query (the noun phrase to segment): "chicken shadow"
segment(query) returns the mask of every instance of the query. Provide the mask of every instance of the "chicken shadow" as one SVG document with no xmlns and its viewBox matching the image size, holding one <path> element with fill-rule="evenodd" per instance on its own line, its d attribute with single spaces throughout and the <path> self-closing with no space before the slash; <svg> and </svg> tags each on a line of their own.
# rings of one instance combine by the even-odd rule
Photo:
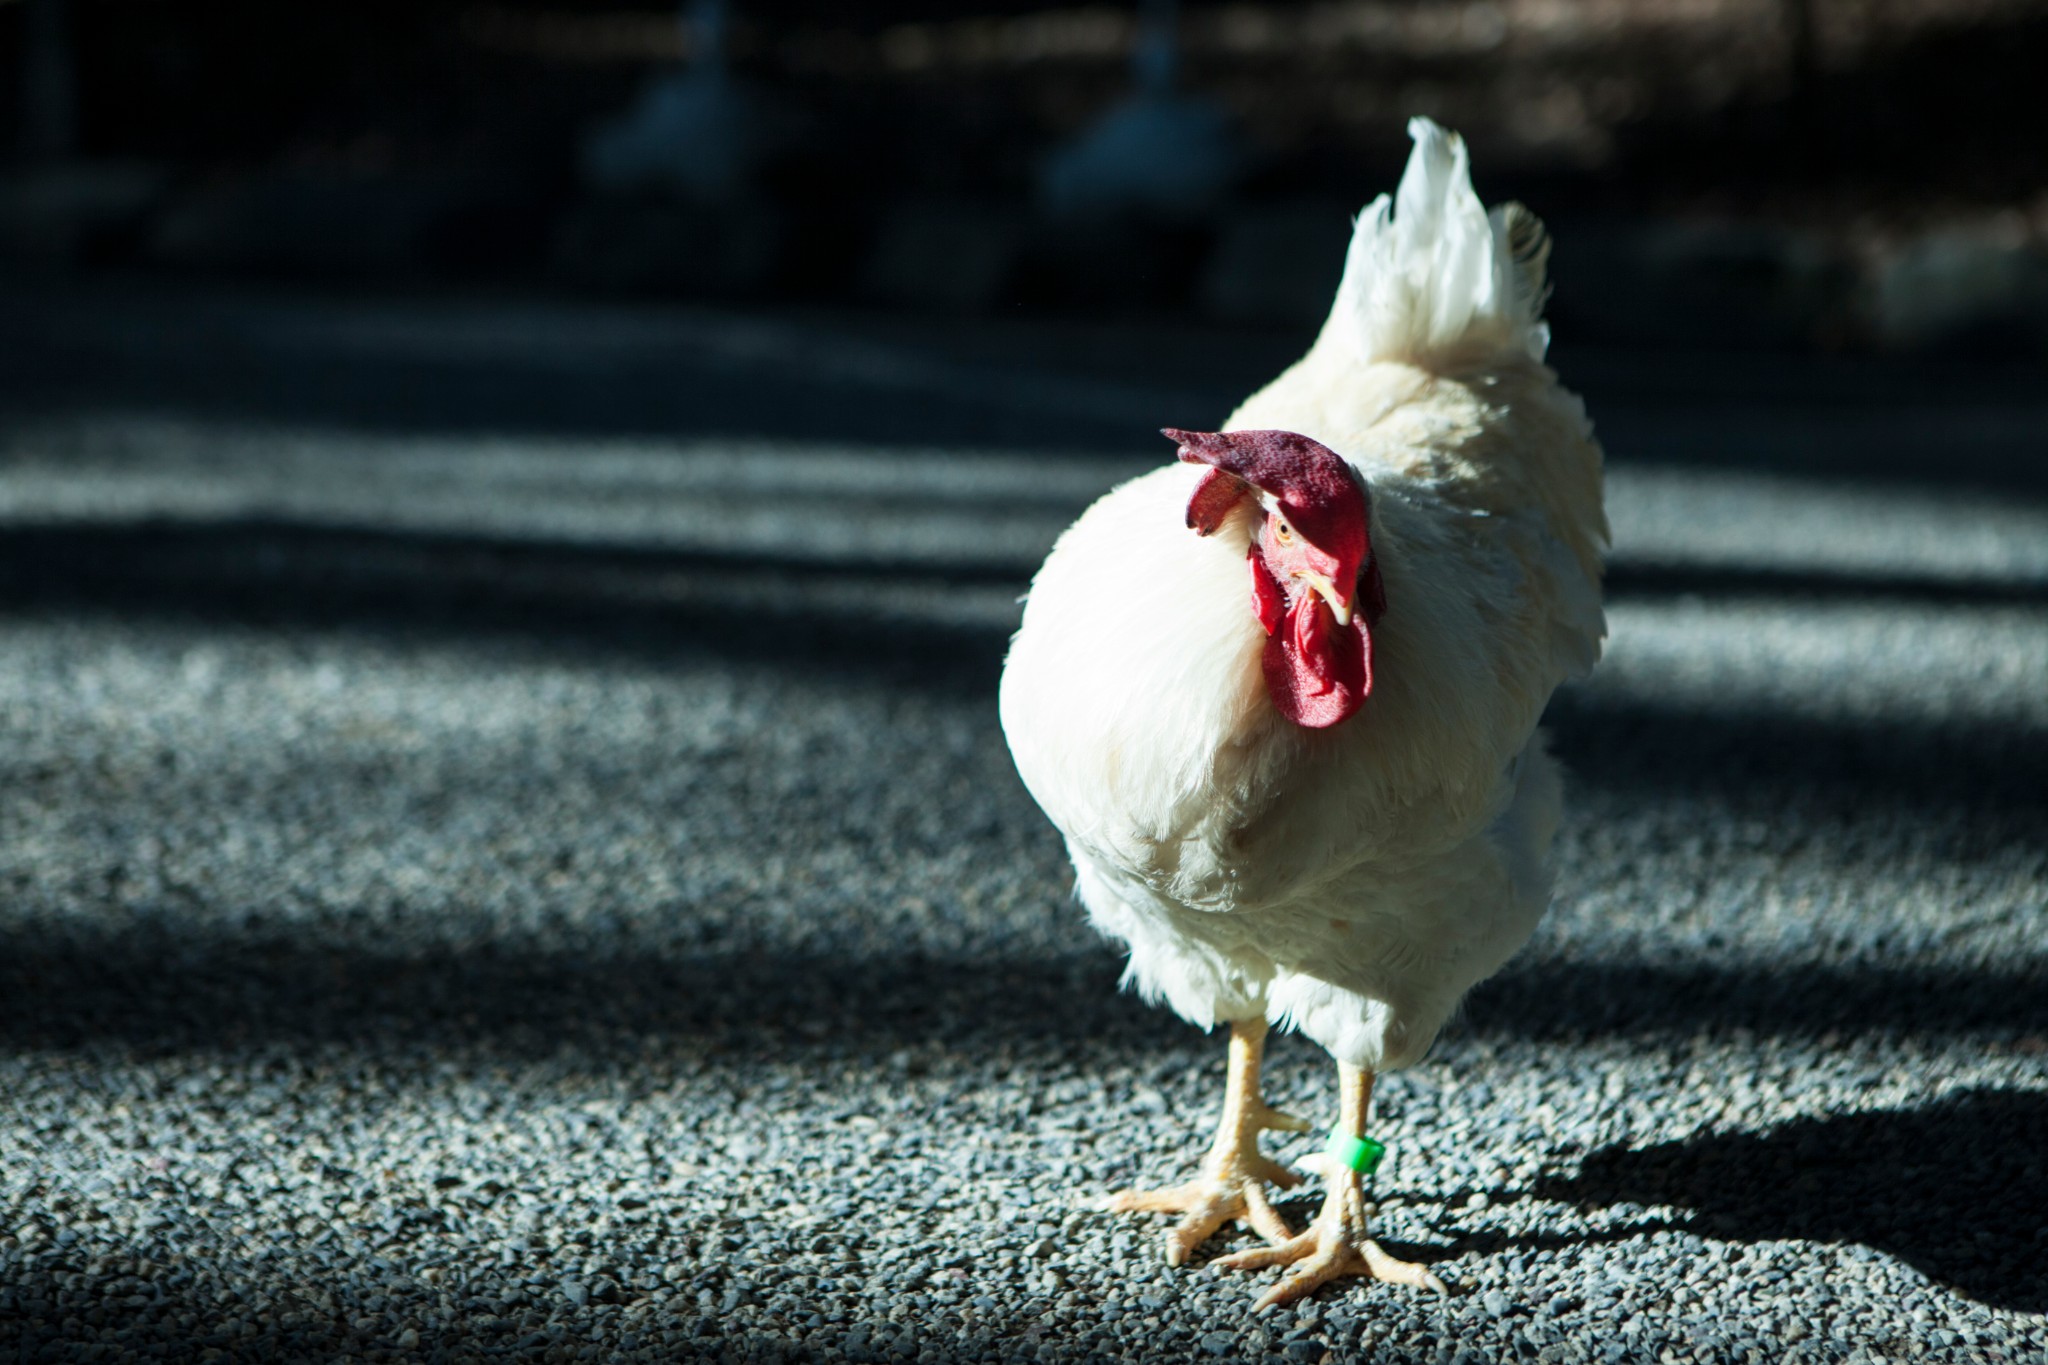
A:
<svg viewBox="0 0 2048 1365">
<path fill-rule="evenodd" d="M 1826 1243 L 1858 1243 L 1899 1259 L 1944 1288 L 1993 1307 L 2035 1313 L 2048 1310 L 2048 1271 L 2041 1259 L 2043 1153 L 2048 1151 L 2048 1094 L 1980 1089 L 1960 1093 L 1928 1107 L 1798 1120 L 1760 1133 L 1711 1134 L 1639 1149 L 1607 1148 L 1591 1154 L 1575 1177 L 1539 1180 L 1533 1194 L 1587 1208 L 1623 1203 L 1688 1207 L 1697 1215 L 1686 1227 L 1727 1241 L 1754 1242 L 1789 1239 Z"/>
</svg>

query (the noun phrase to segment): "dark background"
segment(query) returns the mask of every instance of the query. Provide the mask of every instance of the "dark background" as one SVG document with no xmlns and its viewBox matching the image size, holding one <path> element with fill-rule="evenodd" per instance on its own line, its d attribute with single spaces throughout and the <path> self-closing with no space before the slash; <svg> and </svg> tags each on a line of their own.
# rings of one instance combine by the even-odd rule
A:
<svg viewBox="0 0 2048 1365">
<path fill-rule="evenodd" d="M 1469 135 L 1486 198 L 1523 197 L 1559 231 L 1558 331 L 1589 341 L 1705 343 L 1777 348 L 2035 350 L 2048 334 L 2048 97 L 2048 8 L 2028 0 L 1589 0 L 1585 3 L 1184 4 L 1178 90 L 1225 110 L 1242 159 L 1226 196 L 1173 215 L 1101 211 L 1088 226 L 1047 222 L 1036 189 L 1043 165 L 1129 95 L 1137 5 L 841 4 L 743 0 L 732 11 L 726 61 L 774 132 L 732 193 L 594 190 L 577 165 L 593 129 L 625 115 L 648 83 L 693 61 L 693 30 L 672 7 L 458 0 L 403 4 L 196 5 L 140 0 L 16 0 L 0 6 L 0 69 L 29 74 L 0 110 L 0 143 L 18 151 L 0 194 L 0 244 L 14 260 L 331 279 L 555 287 L 677 297 L 820 302 L 959 312 L 1160 313 L 1264 325 L 1313 321 L 1323 305 L 1332 225 L 1399 174 L 1405 115 L 1426 112 Z M 39 22 L 62 59 L 23 67 Z"/>
</svg>

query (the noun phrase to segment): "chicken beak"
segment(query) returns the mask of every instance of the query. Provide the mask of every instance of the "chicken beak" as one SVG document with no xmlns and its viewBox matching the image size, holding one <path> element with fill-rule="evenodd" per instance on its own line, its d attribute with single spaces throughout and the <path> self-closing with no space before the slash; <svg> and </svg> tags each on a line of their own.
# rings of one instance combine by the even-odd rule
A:
<svg viewBox="0 0 2048 1365">
<path fill-rule="evenodd" d="M 1327 603 L 1338 626 L 1343 627 L 1350 625 L 1353 613 L 1352 606 L 1347 595 L 1340 592 L 1328 576 L 1308 571 L 1300 571 L 1295 575 L 1305 582 Z"/>
</svg>

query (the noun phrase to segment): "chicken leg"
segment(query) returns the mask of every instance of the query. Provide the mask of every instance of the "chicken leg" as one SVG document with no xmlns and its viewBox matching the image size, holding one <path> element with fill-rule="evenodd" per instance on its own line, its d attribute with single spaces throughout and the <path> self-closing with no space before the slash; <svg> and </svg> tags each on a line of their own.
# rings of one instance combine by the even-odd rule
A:
<svg viewBox="0 0 2048 1365">
<path fill-rule="evenodd" d="M 1151 1211 L 1186 1215 L 1166 1236 L 1166 1259 L 1170 1265 L 1181 1266 L 1198 1246 L 1228 1221 L 1245 1222 L 1271 1242 L 1286 1242 L 1292 1231 L 1272 1208 L 1262 1187 L 1269 1182 L 1285 1189 L 1299 1183 L 1300 1177 L 1259 1152 L 1258 1133 L 1265 1129 L 1307 1131 L 1307 1122 L 1267 1107 L 1260 1094 L 1259 1076 L 1267 1025 L 1263 1017 L 1232 1022 L 1225 1101 L 1216 1136 L 1199 1177 L 1181 1185 L 1161 1189 L 1121 1191 L 1109 1197 L 1106 1206 L 1116 1212 Z"/>
<path fill-rule="evenodd" d="M 1280 1265 L 1295 1265 L 1293 1270 L 1258 1299 L 1254 1311 L 1291 1303 L 1338 1277 L 1357 1275 L 1448 1293 L 1442 1282 L 1425 1267 L 1395 1259 L 1367 1236 L 1367 1213 L 1361 1172 L 1339 1158 L 1325 1157 L 1327 1192 L 1322 1209 L 1309 1229 L 1274 1246 L 1255 1249 L 1220 1258 L 1214 1263 L 1224 1269 L 1251 1270 Z M 1375 1074 L 1340 1062 L 1340 1132 L 1361 1138 L 1364 1134 Z"/>
</svg>

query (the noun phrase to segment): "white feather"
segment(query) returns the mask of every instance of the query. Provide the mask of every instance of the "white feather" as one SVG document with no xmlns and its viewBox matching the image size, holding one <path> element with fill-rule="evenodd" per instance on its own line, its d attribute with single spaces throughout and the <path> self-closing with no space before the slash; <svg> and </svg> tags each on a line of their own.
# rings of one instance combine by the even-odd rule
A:
<svg viewBox="0 0 2048 1365">
<path fill-rule="evenodd" d="M 1489 215 L 1471 186 L 1467 150 L 1462 138 L 1419 116 L 1408 123 L 1415 145 L 1393 201 L 1381 194 L 1357 218 L 1332 316 L 1365 361 L 1396 360 L 1425 361 L 1477 343 L 1516 347 L 1540 361 L 1548 345 L 1548 328 L 1540 321 L 1542 261 L 1536 259 L 1534 286 L 1524 280 L 1526 253 L 1541 253 L 1540 239 L 1518 252 L 1512 215 L 1504 209 Z"/>
</svg>

